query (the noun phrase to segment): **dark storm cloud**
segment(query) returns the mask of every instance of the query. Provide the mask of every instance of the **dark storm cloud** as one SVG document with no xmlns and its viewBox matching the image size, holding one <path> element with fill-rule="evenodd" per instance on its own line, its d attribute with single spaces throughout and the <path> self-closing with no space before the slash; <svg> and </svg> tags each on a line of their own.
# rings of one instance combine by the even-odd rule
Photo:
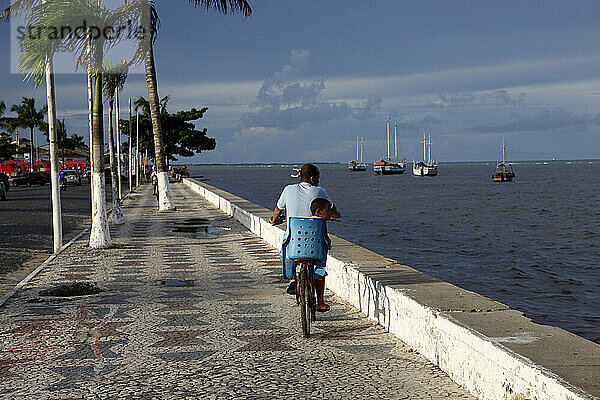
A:
<svg viewBox="0 0 600 400">
<path fill-rule="evenodd" d="M 264 81 L 257 95 L 256 101 L 253 105 L 253 110 L 241 117 L 245 128 L 257 127 L 270 128 L 278 128 L 286 130 L 292 130 L 306 123 L 320 123 L 330 121 L 348 119 L 362 120 L 373 118 L 382 101 L 380 97 L 372 95 L 356 106 L 343 101 L 327 101 L 319 98 L 325 88 L 325 82 L 321 80 L 304 80 L 300 79 L 305 71 L 309 60 L 309 53 L 305 50 L 293 50 L 290 59 L 290 63 L 284 66 L 270 78 Z"/>
</svg>

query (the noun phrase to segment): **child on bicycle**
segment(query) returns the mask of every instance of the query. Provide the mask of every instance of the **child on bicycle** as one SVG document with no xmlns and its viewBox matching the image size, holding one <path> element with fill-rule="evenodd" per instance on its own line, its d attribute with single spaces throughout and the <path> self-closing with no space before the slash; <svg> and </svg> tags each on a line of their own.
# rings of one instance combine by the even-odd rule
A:
<svg viewBox="0 0 600 400">
<path fill-rule="evenodd" d="M 326 221 L 324 221 L 324 245 L 326 248 L 321 259 L 315 261 L 314 268 L 314 279 L 318 302 L 317 311 L 322 312 L 328 311 L 330 307 L 324 300 L 325 278 L 326 274 L 325 270 L 326 264 L 327 252 L 331 247 L 331 240 L 327 233 Z M 321 218 L 325 220 L 331 218 L 332 209 L 331 204 L 328 199 L 322 198 L 315 198 L 311 203 L 310 209 L 313 218 Z M 291 294 L 296 294 L 296 283 L 294 278 L 292 278 L 287 290 Z"/>
</svg>

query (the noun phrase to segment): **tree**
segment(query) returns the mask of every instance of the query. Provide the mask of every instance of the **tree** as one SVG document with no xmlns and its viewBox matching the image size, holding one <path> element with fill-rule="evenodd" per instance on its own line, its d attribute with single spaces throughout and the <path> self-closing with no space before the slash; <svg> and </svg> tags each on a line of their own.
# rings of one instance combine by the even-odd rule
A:
<svg viewBox="0 0 600 400">
<path fill-rule="evenodd" d="M 36 88 L 41 80 L 41 76 L 45 76 L 46 80 L 46 90 L 48 121 L 48 126 L 50 141 L 49 150 L 51 166 L 51 193 L 54 243 L 54 251 L 57 252 L 62 248 L 62 224 L 61 205 L 59 187 L 58 162 L 58 155 L 56 141 L 56 113 L 55 90 L 53 59 L 53 53 L 41 59 L 37 66 L 38 70 L 31 75 L 36 76 L 34 80 Z M 10 6 L 0 15 L 0 20 L 8 21 L 11 14 L 20 14 L 30 10 L 40 1 L 38 0 L 14 0 Z M 28 70 L 21 63 L 19 66 L 21 72 Z M 25 55 L 31 54 L 31 51 L 24 51 Z M 40 71 L 43 65 L 43 72 Z"/>
<path fill-rule="evenodd" d="M 56 140 L 61 148 L 72 150 L 79 149 L 88 149 L 88 145 L 83 141 L 83 137 L 76 134 L 72 134 L 71 137 L 68 137 L 68 133 L 64 117 L 62 120 L 57 120 L 56 131 Z M 49 133 L 47 129 L 42 129 L 42 131 L 49 142 Z"/>
<path fill-rule="evenodd" d="M 30 129 L 31 147 L 30 161 L 31 169 L 33 171 L 34 145 L 34 135 L 33 133 L 35 128 L 39 129 L 43 131 L 46 127 L 44 120 L 44 115 L 47 111 L 47 106 L 44 106 L 41 110 L 36 109 L 35 98 L 30 98 L 22 97 L 22 101 L 20 105 L 14 104 L 10 110 L 17 113 L 16 121 L 19 127 Z"/>
<path fill-rule="evenodd" d="M 80 136 L 76 134 L 72 134 L 70 138 L 67 138 L 65 142 L 66 142 L 65 148 L 73 150 L 77 149 L 81 149 L 88 150 L 88 148 L 87 144 L 85 144 L 83 136 Z"/>
<path fill-rule="evenodd" d="M 2 118 L 6 108 L 6 103 L 5 105 L 4 101 L 0 101 L 0 119 Z"/>
<path fill-rule="evenodd" d="M 172 194 L 169 185 L 167 171 L 165 146 L 163 142 L 165 135 L 161 127 L 160 114 L 160 100 L 158 92 L 158 85 L 153 48 L 153 44 L 156 39 L 156 34 L 159 23 L 159 19 L 155 9 L 153 7 L 151 17 L 152 25 L 150 41 L 147 44 L 144 56 L 146 79 L 148 90 L 148 96 L 154 143 L 154 158 L 157 174 L 159 190 L 159 211 L 175 210 Z M 197 7 L 202 7 L 207 10 L 216 10 L 221 13 L 226 14 L 230 12 L 241 11 L 244 17 L 250 16 L 252 12 L 250 5 L 246 0 L 188 0 Z"/>
<path fill-rule="evenodd" d="M 119 176 L 120 172 L 117 167 L 117 162 L 114 141 L 112 117 L 113 115 L 115 96 L 118 90 L 122 89 L 127 78 L 128 67 L 124 59 L 120 63 L 115 66 L 106 65 L 104 69 L 104 91 L 105 95 L 108 100 L 109 112 L 109 145 L 112 195 L 113 203 L 111 218 L 113 224 L 119 225 L 124 224 L 124 220 L 119 192 Z"/>
<path fill-rule="evenodd" d="M 42 70 L 41 65 L 59 49 L 64 48 L 75 54 L 75 69 L 82 65 L 87 71 L 88 75 L 92 75 L 95 80 L 92 113 L 91 157 L 92 171 L 92 225 L 90 235 L 90 247 L 97 248 L 108 246 L 111 242 L 106 213 L 104 171 L 103 104 L 102 100 L 104 51 L 118 44 L 119 40 L 124 40 L 126 35 L 114 35 L 115 31 L 105 31 L 94 36 L 91 27 L 119 27 L 132 25 L 137 26 L 141 13 L 149 4 L 147 0 L 130 0 L 113 9 L 109 9 L 96 0 L 44 0 L 31 8 L 25 26 L 56 27 L 75 33 L 58 39 L 49 35 L 24 35 L 20 41 L 19 66 L 30 73 L 27 77 L 37 79 Z M 81 30 L 82 23 L 89 27 L 85 35 L 76 33 Z M 18 0 L 23 3 L 36 3 L 36 0 Z"/>
<path fill-rule="evenodd" d="M 1 136 L 0 137 L 0 159 L 11 159 L 13 155 L 17 153 L 16 145 L 11 143 L 11 140 L 9 136 L 5 136 L 3 135 Z"/>
<path fill-rule="evenodd" d="M 167 104 L 170 97 L 166 96 L 160 101 L 161 107 L 160 121 L 164 136 L 164 150 L 166 159 L 172 161 L 177 161 L 176 156 L 191 157 L 203 151 L 214 150 L 216 146 L 216 142 L 214 138 L 206 137 L 207 129 L 197 130 L 193 122 L 203 117 L 204 113 L 207 111 L 207 106 L 198 110 L 194 108 L 186 111 L 180 111 L 176 113 L 169 113 L 167 109 Z M 139 97 L 135 102 L 136 109 L 141 110 L 140 119 L 140 145 L 141 149 L 147 149 L 150 153 L 155 153 L 152 126 L 148 101 L 144 97 Z M 120 124 L 122 132 L 129 136 L 129 128 L 127 120 L 121 120 Z"/>
</svg>

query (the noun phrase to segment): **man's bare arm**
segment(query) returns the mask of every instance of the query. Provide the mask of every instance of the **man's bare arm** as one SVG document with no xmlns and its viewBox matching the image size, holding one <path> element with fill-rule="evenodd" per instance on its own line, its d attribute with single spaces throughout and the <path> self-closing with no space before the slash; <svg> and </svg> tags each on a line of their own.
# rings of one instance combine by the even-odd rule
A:
<svg viewBox="0 0 600 400">
<path fill-rule="evenodd" d="M 269 222 L 273 225 L 277 225 L 275 224 L 280 223 L 282 222 L 278 222 L 279 217 L 281 216 L 282 210 L 277 207 L 276 206 L 272 216 L 269 218 Z"/>
</svg>

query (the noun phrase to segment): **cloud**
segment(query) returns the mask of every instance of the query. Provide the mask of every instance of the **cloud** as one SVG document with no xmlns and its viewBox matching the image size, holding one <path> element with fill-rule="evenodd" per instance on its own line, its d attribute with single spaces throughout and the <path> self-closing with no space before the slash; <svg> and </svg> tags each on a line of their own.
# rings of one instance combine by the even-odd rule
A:
<svg viewBox="0 0 600 400">
<path fill-rule="evenodd" d="M 485 104 L 516 105 L 522 103 L 526 94 L 522 92 L 516 95 L 511 94 L 508 90 L 500 89 L 501 90 L 496 90 L 480 92 L 458 93 L 450 93 L 438 94 L 438 99 L 435 100 L 428 103 L 429 106 L 448 107 L 475 104 Z"/>
<path fill-rule="evenodd" d="M 559 129 L 567 129 L 586 130 L 591 125 L 600 125 L 600 114 L 593 116 L 589 114 L 577 114 L 569 111 L 564 107 L 557 107 L 552 109 L 543 110 L 537 113 L 525 115 L 517 113 L 512 114 L 513 120 L 505 124 L 498 125 L 480 126 L 472 128 L 471 131 L 492 133 L 513 132 L 542 131 L 549 131 Z"/>
<path fill-rule="evenodd" d="M 359 104 L 352 105 L 344 101 L 329 101 L 321 99 L 326 83 L 322 80 L 302 80 L 302 75 L 306 72 L 310 56 L 307 50 L 293 50 L 290 57 L 290 61 L 271 77 L 263 82 L 253 103 L 251 112 L 246 113 L 242 118 L 244 128 L 256 127 L 273 128 L 278 128 L 286 130 L 293 130 L 305 124 L 318 124 L 329 121 L 348 119 L 361 120 L 373 118 L 382 101 L 380 97 L 372 95 Z"/>
</svg>

